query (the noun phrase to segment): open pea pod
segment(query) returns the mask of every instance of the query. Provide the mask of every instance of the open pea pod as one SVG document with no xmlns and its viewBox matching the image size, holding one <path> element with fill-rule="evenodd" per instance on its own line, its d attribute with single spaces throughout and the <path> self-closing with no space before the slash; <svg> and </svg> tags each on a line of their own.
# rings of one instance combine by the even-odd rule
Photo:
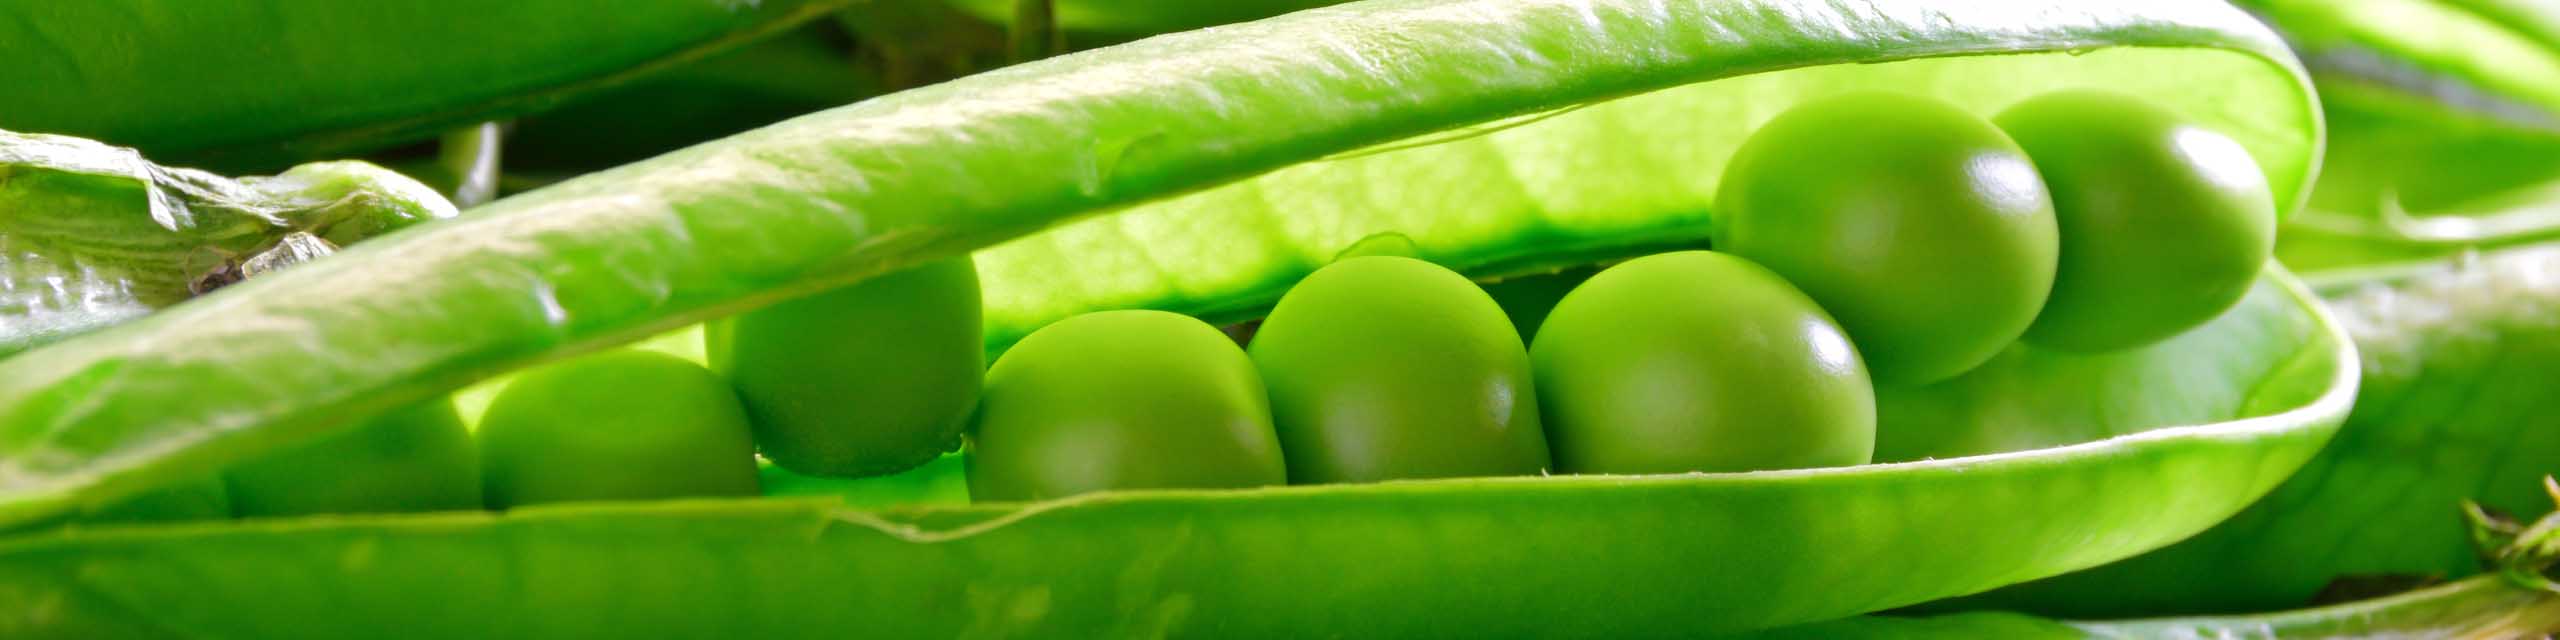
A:
<svg viewBox="0 0 2560 640">
<path fill-rule="evenodd" d="M 549 187 L 351 249 L 320 268 L 290 270 L 115 328 L 0 362 L 0 524 L 24 524 L 182 479 L 489 376 L 975 249 L 986 281 L 990 348 L 1069 312 L 1147 306 L 1213 316 L 1251 316 L 1288 284 L 1362 238 L 1403 233 L 1422 256 L 1486 278 L 1700 243 L 1724 157 L 1753 127 L 1800 100 L 1884 88 L 1933 95 L 1985 114 L 2042 91 L 2095 85 L 2144 95 L 2235 138 L 2262 163 L 2280 202 L 2298 202 L 2315 166 L 2323 128 L 2304 76 L 2272 33 L 2221 2 L 1932 2 L 1867 8 L 1798 0 L 1378 0 L 1083 52 L 874 99 Z M 321 637 L 392 624 L 417 635 L 938 635 L 1034 633 L 1105 635 L 1673 634 L 1805 622 L 1967 593 L 2116 559 L 2193 534 L 2271 489 L 2326 441 L 2354 395 L 2353 349 L 2314 298 L 2274 267 L 2240 306 L 2198 330 L 2141 350 L 2077 357 L 2018 347 L 1955 382 L 1881 394 L 1879 450 L 1898 462 L 1853 468 L 1736 474 L 1475 479 L 1253 490 L 1102 493 L 1050 503 L 860 510 L 826 498 L 583 505 L 508 512 L 30 531 L 0 542 L 0 601 L 0 629 L 40 637 L 159 632 Z"/>
<path fill-rule="evenodd" d="M 0 129 L 74 135 L 142 149 L 159 161 L 263 171 L 308 158 L 331 157 L 428 137 L 452 127 L 525 113 L 582 93 L 735 46 L 850 4 L 850 0 L 657 0 L 604 2 L 593 0 L 403 0 L 354 3 L 314 0 L 244 3 L 219 10 L 193 0 L 1 1 L 0 58 L 14 61 L 9 81 L 0 83 Z"/>
<path fill-rule="evenodd" d="M 2239 3 L 2273 23 L 2298 51 L 2317 83 L 2332 131 L 2325 164 L 2308 209 L 2288 220 L 2277 251 L 2287 264 L 2317 278 L 2313 272 L 2443 257 L 2470 250 L 2560 239 L 2560 10 L 2513 0 L 2247 0 Z"/>
</svg>

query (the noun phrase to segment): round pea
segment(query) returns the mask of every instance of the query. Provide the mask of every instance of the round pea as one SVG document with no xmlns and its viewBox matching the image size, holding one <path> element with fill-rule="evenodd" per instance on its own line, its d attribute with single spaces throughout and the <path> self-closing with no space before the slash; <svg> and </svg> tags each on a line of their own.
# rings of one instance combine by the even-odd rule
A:
<svg viewBox="0 0 2560 640">
<path fill-rule="evenodd" d="M 1762 264 L 1802 289 L 1829 311 L 1855 340 L 1880 384 L 1921 384 L 1950 378 L 1978 366 L 2018 339 L 2042 308 L 2054 279 L 2058 239 L 2053 211 L 2045 186 L 2023 151 L 1986 120 L 1934 99 L 1892 94 L 1860 93 L 1809 102 L 1778 116 L 1744 142 L 1723 175 L 1716 201 L 1715 248 Z"/>
<path fill-rule="evenodd" d="M 1273 419 L 1292 483 L 1368 482 L 1393 479 L 1537 474 L 1549 466 L 1526 350 L 1503 310 L 1480 288 L 1459 274 L 1428 262 L 1405 257 L 1373 256 L 1340 261 L 1316 271 L 1286 293 L 1258 329 L 1248 352 L 1269 389 Z"/>
<path fill-rule="evenodd" d="M 481 482 L 472 438 L 450 399 L 440 398 L 398 409 L 349 428 L 238 464 L 222 473 L 233 513 L 240 517 L 272 517 L 333 513 L 380 513 L 478 509 L 482 507 Z"/>
<path fill-rule="evenodd" d="M 2031 344 L 2073 351 L 2104 351 L 2146 344 L 2188 330 L 2232 307 L 2247 291 L 2272 253 L 2275 237 L 2275 207 L 2263 173 L 2245 149 L 2227 137 L 2199 127 L 2162 108 L 2132 96 L 2097 90 L 2075 90 L 2046 94 L 2015 105 L 1994 120 L 2024 148 L 2051 190 L 2061 235 L 2058 267 L 2050 299 L 2024 337 Z"/>
<path fill-rule="evenodd" d="M 1001 356 L 989 371 L 969 439 L 966 475 L 974 501 L 1040 500 L 1102 490 L 1150 488 L 1238 488 L 1283 484 L 1287 478 L 1263 385 L 1246 355 L 1220 331 L 1192 317 L 1157 311 L 1127 310 L 1090 313 L 1059 321 L 1030 334 Z"/>
<path fill-rule="evenodd" d="M 479 429 L 486 498 L 491 507 L 502 508 L 542 503 L 596 500 L 634 500 L 708 496 L 752 496 L 758 493 L 756 462 L 746 418 L 729 386 L 702 366 L 673 356 L 648 351 L 620 350 L 575 359 L 534 369 L 507 386 L 491 403 Z"/>
<path fill-rule="evenodd" d="M 1858 465 L 1871 460 L 1875 433 L 1875 398 L 1866 367 L 1844 332 L 1814 301 L 1766 269 L 1731 255 L 1702 251 L 1683 251 L 1638 258 L 1604 270 L 1565 296 L 1547 318 L 1530 351 L 1557 468 L 1572 473 L 1623 473 L 1725 472 Z"/>
<path fill-rule="evenodd" d="M 973 262 L 963 256 L 879 276 L 851 286 L 785 302 L 710 323 L 706 328 L 706 353 L 712 367 L 731 382 L 751 419 L 756 445 L 778 466 L 806 475 L 846 477 L 881 475 L 915 467 L 957 448 L 984 370 L 980 290 Z"/>
</svg>

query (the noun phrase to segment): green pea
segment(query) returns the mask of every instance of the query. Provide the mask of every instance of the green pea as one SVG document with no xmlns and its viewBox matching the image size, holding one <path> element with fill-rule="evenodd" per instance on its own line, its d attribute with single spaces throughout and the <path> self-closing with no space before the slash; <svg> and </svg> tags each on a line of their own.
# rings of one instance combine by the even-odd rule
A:
<svg viewBox="0 0 2560 640">
<path fill-rule="evenodd" d="M 223 519 L 233 516 L 223 477 L 217 474 L 171 484 L 127 497 L 77 515 L 73 520 L 86 524 L 149 523 Z"/>
<path fill-rule="evenodd" d="M 1339 261 L 1316 271 L 1286 293 L 1258 329 L 1248 352 L 1269 389 L 1273 419 L 1292 483 L 1368 482 L 1393 479 L 1537 474 L 1549 466 L 1526 350 L 1503 310 L 1481 289 L 1460 274 L 1428 262 L 1404 257 L 1374 256 Z"/>
<path fill-rule="evenodd" d="M 1875 433 L 1875 398 L 1866 367 L 1843 331 L 1814 301 L 1767 269 L 1730 255 L 1704 251 L 1683 251 L 1638 258 L 1604 270 L 1565 296 L 1551 312 L 1530 351 L 1557 468 L 1571 473 L 1627 473 L 1720 472 L 1858 465 L 1871 460 Z"/>
<path fill-rule="evenodd" d="M 876 277 L 852 286 L 781 303 L 706 325 L 707 360 L 733 385 L 748 414 L 758 446 L 777 465 L 805 475 L 849 477 L 880 475 L 916 467 L 956 448 L 984 373 L 980 288 L 971 259 L 962 256 Z"/>
<path fill-rule="evenodd" d="M 440 398 L 398 409 L 344 430 L 236 465 L 223 473 L 234 515 L 242 517 L 273 517 L 331 513 L 383 513 L 481 509 L 481 483 L 472 437 L 449 399 Z"/>
<path fill-rule="evenodd" d="M 486 496 L 490 507 L 503 508 L 550 502 L 758 495 L 757 468 L 745 415 L 727 384 L 700 365 L 666 354 L 636 350 L 619 350 L 565 361 L 532 370 L 507 386 L 491 403 L 479 429 Z"/>
<path fill-rule="evenodd" d="M 2045 186 L 2023 151 L 1984 119 L 1932 98 L 1882 93 L 1855 93 L 1807 103 L 1785 112 L 1756 132 L 1737 150 L 1720 183 L 1713 238 L 1718 249 L 1760 263 L 1802 289 L 1838 320 L 1860 348 L 1879 383 L 1910 385 L 1942 380 L 1972 369 L 2013 343 L 2032 322 L 2053 284 L 2058 240 L 2053 211 Z"/>
<path fill-rule="evenodd" d="M 1123 310 L 1082 314 L 1038 329 L 1005 352 L 990 369 L 971 432 L 966 472 L 972 498 L 981 501 L 1039 500 L 1101 490 L 1149 488 L 1237 488 L 1283 484 L 1287 477 L 1263 384 L 1247 356 L 1220 331 L 1192 317 L 1157 311 Z"/>
<path fill-rule="evenodd" d="M 2024 338 L 2032 344 L 2073 351 L 2103 351 L 2147 344 L 2194 327 L 2230 308 L 2245 294 L 2274 250 L 2276 210 L 2264 175 L 2245 149 L 2229 138 L 2202 128 L 2142 99 L 2109 91 L 2071 90 L 2042 95 L 2009 108 L 1994 120 L 2025 149 L 2051 190 L 2061 236 L 2059 260 L 2051 296 Z"/>
</svg>

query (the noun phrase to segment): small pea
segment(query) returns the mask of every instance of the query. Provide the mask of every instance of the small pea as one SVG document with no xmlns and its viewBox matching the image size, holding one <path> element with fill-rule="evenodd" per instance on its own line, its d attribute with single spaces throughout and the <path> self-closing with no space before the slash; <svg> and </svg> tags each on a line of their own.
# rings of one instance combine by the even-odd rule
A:
<svg viewBox="0 0 2560 640">
<path fill-rule="evenodd" d="M 2263 172 L 2240 144 L 2139 98 L 2109 91 L 2073 90 L 2046 94 L 2013 106 L 1994 119 L 2026 150 L 2051 190 L 2060 231 L 2059 261 L 2051 297 L 2024 337 L 2031 344 L 2072 351 L 2104 351 L 2147 344 L 2190 329 L 2229 309 L 2245 294 L 2274 250 L 2276 209 Z"/>
<path fill-rule="evenodd" d="M 634 350 L 619 350 L 569 360 L 532 370 L 504 388 L 490 404 L 479 430 L 485 491 L 489 506 L 500 508 L 566 501 L 656 499 L 705 496 L 752 496 L 758 494 L 756 461 L 745 415 L 727 384 L 698 364 L 665 354 Z"/>
<path fill-rule="evenodd" d="M 223 478 L 217 474 L 148 490 L 86 511 L 74 517 L 74 521 L 86 524 L 155 523 L 223 519 L 233 515 Z"/>
<path fill-rule="evenodd" d="M 1844 332 L 1814 301 L 1766 269 L 1728 254 L 1683 250 L 1631 260 L 1602 271 L 1565 296 L 1551 312 L 1530 351 L 1551 445 L 1559 470 L 1576 473 L 1626 473 L 1721 472 L 1858 465 L 1871 461 L 1875 432 L 1875 398 L 1865 365 Z"/>
<path fill-rule="evenodd" d="M 984 368 L 980 289 L 973 262 L 963 256 L 879 276 L 851 286 L 777 304 L 711 323 L 706 327 L 707 359 L 733 385 L 750 418 L 758 447 L 777 465 L 808 476 L 859 477 L 892 473 L 920 465 L 959 447 L 960 433 L 975 402 Z"/>
<path fill-rule="evenodd" d="M 1105 490 L 1149 488 L 1238 488 L 1283 484 L 1287 477 L 1263 384 L 1247 356 L 1220 331 L 1192 317 L 1159 311 L 1125 310 L 1087 313 L 1037 329 L 1001 356 L 990 370 L 968 442 L 967 475 L 971 496 L 980 502 L 1037 500 Z"/>
<path fill-rule="evenodd" d="M 1984 119 L 1933 98 L 1881 93 L 1857 93 L 1809 102 L 1779 115 L 1742 143 L 1723 176 L 1716 200 L 1715 248 L 1764 265 L 1816 299 L 1855 339 L 1879 383 L 1913 385 L 1942 380 L 1973 369 L 2016 341 L 2036 316 L 2053 284 L 2058 240 L 2052 205 L 2045 186 L 2022 149 Z"/>
<path fill-rule="evenodd" d="M 1274 422 L 1292 483 L 1368 482 L 1393 479 L 1537 474 L 1549 466 L 1526 350 L 1502 309 L 1475 283 L 1441 266 L 1408 257 L 1372 256 L 1340 261 L 1317 270 L 1286 293 L 1261 325 L 1248 351 L 1269 389 Z"/>
<path fill-rule="evenodd" d="M 334 513 L 383 513 L 481 509 L 481 482 L 472 438 L 450 399 L 441 397 L 383 414 L 358 425 L 245 462 L 226 470 L 223 475 L 233 513 L 240 517 L 274 517 Z"/>
</svg>

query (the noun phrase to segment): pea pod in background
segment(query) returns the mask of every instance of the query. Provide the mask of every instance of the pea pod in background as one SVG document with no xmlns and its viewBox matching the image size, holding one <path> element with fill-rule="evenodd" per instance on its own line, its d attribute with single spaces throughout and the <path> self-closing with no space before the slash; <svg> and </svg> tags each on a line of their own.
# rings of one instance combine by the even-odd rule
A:
<svg viewBox="0 0 2560 640">
<path fill-rule="evenodd" d="M 2299 52 L 2318 86 L 2331 126 L 2331 144 L 2309 207 L 2286 222 L 2277 253 L 2289 266 L 2315 279 L 2329 277 L 2316 272 L 2451 256 L 2467 250 L 2526 244 L 2560 237 L 2560 35 L 2560 10 L 2518 0 L 2371 0 L 2353 3 L 2312 0 L 2250 0 L 2238 3 L 2273 23 Z"/>
<path fill-rule="evenodd" d="M 2081 618 L 2268 610 L 2304 606 L 2335 579 L 2386 578 L 2413 585 L 2426 579 L 2464 576 L 2478 570 L 2470 538 L 2452 515 L 2465 499 L 2516 513 L 2534 513 L 2546 507 L 2533 479 L 2560 471 L 2560 408 L 2547 389 L 2560 370 L 2560 246 L 2540 245 L 2493 252 L 2473 260 L 2412 267 L 2388 276 L 2371 271 L 2356 285 L 2341 284 L 2327 299 L 2360 348 L 2364 378 L 2355 410 L 2327 448 L 2260 503 L 2193 539 L 2112 565 L 2003 590 L 1955 606 L 2010 609 Z"/>
<path fill-rule="evenodd" d="M 1923 3 L 1853 10 L 1822 2 L 1380 0 L 1072 54 L 869 100 L 491 203 L 465 219 L 418 228 L 117 327 L 0 363 L 0 524 L 25 525 L 206 472 L 490 376 L 975 250 L 986 288 L 989 350 L 1075 311 L 1142 306 L 1231 319 L 1260 313 L 1283 288 L 1360 239 L 1391 231 L 1412 238 L 1419 256 L 1483 279 L 1574 266 L 1702 240 L 1723 158 L 1759 123 L 1798 102 L 1854 90 L 1907 90 L 1986 114 L 2055 88 L 2098 86 L 2143 95 L 2234 138 L 2255 156 L 2288 210 L 2313 176 L 2323 129 L 2305 78 L 2281 43 L 2248 16 L 2218 2 Z M 0 543 L 0 596 L 41 603 L 0 621 L 14 636 L 101 636 L 171 630 L 210 636 L 324 636 L 392 624 L 420 635 L 695 634 L 782 636 L 843 634 L 1417 635 L 1458 625 L 1488 635 L 1734 631 L 1837 617 L 1986 589 L 2115 559 L 2183 538 L 2239 510 L 2313 455 L 2344 415 L 2357 378 L 2347 338 L 2300 284 L 2273 268 L 2237 308 L 2193 332 L 2141 350 L 2084 357 L 2017 347 L 1954 382 L 1881 394 L 1878 428 L 1907 459 L 1857 468 L 1729 474 L 1471 479 L 1225 491 L 1132 491 L 1037 503 L 860 510 L 828 498 L 594 504 L 476 513 L 29 531 Z"/>
<path fill-rule="evenodd" d="M 227 11 L 185 0 L 113 0 L 71 3 L 13 0 L 0 9 L 23 19 L 0 23 L 0 58 L 24 61 L 0 87 L 0 129 L 73 135 L 141 149 L 159 161 L 233 171 L 266 171 L 307 159 L 338 156 L 426 138 L 453 127 L 532 111 L 652 70 L 708 55 L 836 10 L 850 0 L 775 0 L 747 3 L 712 0 L 598 1 L 594 0 L 341 2 L 292 0 Z"/>
<path fill-rule="evenodd" d="M 2485 572 L 2474 577 L 2404 593 L 2282 612 L 2106 621 L 2060 621 L 2012 613 L 1980 612 L 1923 617 L 1863 617 L 1741 635 L 1757 639 L 1965 638 L 2097 639 L 2106 638 L 2450 638 L 2491 640 L 2544 637 L 2560 632 L 2560 575 L 2554 575 L 2555 562 L 2560 562 L 2560 511 L 2549 511 L 2537 521 L 2520 521 L 2465 502 L 2463 514 Z M 2560 505 L 2560 483 L 2544 475 L 2537 502 Z"/>
<path fill-rule="evenodd" d="M 311 259 L 340 247 L 420 222 L 455 216 L 454 207 L 427 187 L 391 171 L 360 162 L 325 162 L 300 165 L 273 177 L 231 179 L 203 172 L 155 165 L 133 150 L 76 138 L 0 132 L 0 357 L 138 317 L 246 276 Z"/>
</svg>

